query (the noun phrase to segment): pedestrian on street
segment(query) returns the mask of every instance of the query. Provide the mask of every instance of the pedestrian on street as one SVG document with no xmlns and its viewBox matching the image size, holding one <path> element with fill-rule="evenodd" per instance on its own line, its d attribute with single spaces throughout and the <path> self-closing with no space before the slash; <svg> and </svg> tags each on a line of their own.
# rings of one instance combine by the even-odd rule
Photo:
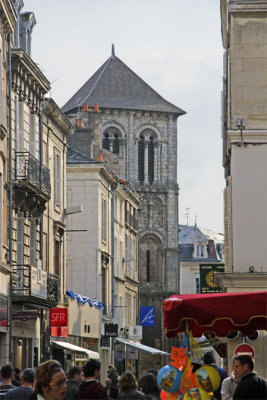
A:
<svg viewBox="0 0 267 400">
<path fill-rule="evenodd" d="M 107 378 L 106 381 L 105 389 L 109 400 L 117 399 L 117 396 L 119 391 L 117 386 L 115 386 L 110 378 Z"/>
<path fill-rule="evenodd" d="M 34 382 L 34 393 L 29 400 L 61 400 L 65 399 L 66 389 L 66 376 L 62 366 L 57 360 L 48 360 L 39 365 L 36 370 Z"/>
<path fill-rule="evenodd" d="M 66 396 L 65 400 L 74 400 L 78 399 L 78 391 L 79 387 L 82 382 L 83 378 L 83 372 L 81 368 L 77 366 L 74 366 L 70 368 L 68 376 L 69 378 L 67 382 Z"/>
<path fill-rule="evenodd" d="M 141 377 L 141 389 L 144 394 L 145 392 L 146 400 L 160 400 L 160 394 L 161 390 L 157 384 L 157 380 L 154 374 L 152 373 L 147 373 Z"/>
<path fill-rule="evenodd" d="M 29 400 L 33 394 L 34 392 L 33 387 L 34 377 L 34 373 L 33 369 L 29 368 L 27 368 L 22 371 L 22 373 L 20 377 L 20 386 L 15 387 L 14 389 L 10 389 L 6 394 L 5 396 L 5 400 Z"/>
<path fill-rule="evenodd" d="M 221 389 L 221 394 L 222 400 L 233 400 L 233 395 L 240 380 L 236 375 L 234 371 L 233 370 L 229 377 L 225 378 L 222 382 Z M 234 360 L 234 356 L 233 355 L 232 370 L 233 368 Z"/>
<path fill-rule="evenodd" d="M 236 377 L 240 379 L 240 381 L 234 393 L 233 400 L 267 400 L 267 380 L 264 378 L 259 376 L 254 370 L 254 360 L 250 354 L 240 354 L 235 356 L 234 357 L 234 370 Z"/>
<path fill-rule="evenodd" d="M 204 365 L 208 365 L 211 366 L 217 370 L 220 376 L 220 385 L 213 393 L 213 397 L 218 400 L 220 400 L 222 399 L 221 394 L 221 386 L 222 382 L 226 377 L 227 379 L 227 372 L 223 369 L 217 366 L 215 360 L 214 355 L 212 351 L 208 352 L 207 351 L 204 355 Z"/>
<path fill-rule="evenodd" d="M 12 385 L 12 381 L 14 378 L 14 373 L 13 368 L 9 365 L 8 364 L 1 367 L 0 373 L 2 381 L 2 385 L 0 387 L 0 398 L 1 400 L 5 398 L 6 393 L 11 389 L 16 388 L 14 387 L 16 386 Z"/>
<path fill-rule="evenodd" d="M 107 400 L 108 398 L 104 387 L 99 381 L 101 374 L 101 363 L 97 360 L 93 359 L 89 359 L 83 368 L 84 376 L 84 380 L 81 384 L 79 388 L 78 395 L 79 400 Z"/>
<path fill-rule="evenodd" d="M 119 400 L 124 400 L 141 399 L 145 399 L 145 398 L 144 394 L 137 390 L 138 386 L 138 384 L 136 378 L 132 372 L 130 371 L 125 371 L 121 376 L 119 383 L 120 388 L 120 392 L 117 398 Z"/>
</svg>

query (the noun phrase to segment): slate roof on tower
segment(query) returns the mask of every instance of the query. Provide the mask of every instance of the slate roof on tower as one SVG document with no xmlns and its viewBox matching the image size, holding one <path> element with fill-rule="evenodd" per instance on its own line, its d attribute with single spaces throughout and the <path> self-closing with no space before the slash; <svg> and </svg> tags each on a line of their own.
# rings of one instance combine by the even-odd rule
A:
<svg viewBox="0 0 267 400">
<path fill-rule="evenodd" d="M 119 59 L 114 52 L 114 48 L 112 48 L 112 55 L 94 74 L 67 102 L 62 108 L 63 112 L 68 113 L 73 110 L 76 111 L 79 106 L 81 107 L 85 104 L 92 108 L 97 103 L 100 108 L 136 110 L 147 111 L 154 111 L 181 114 L 186 112 L 167 101 L 162 97 Z"/>
</svg>

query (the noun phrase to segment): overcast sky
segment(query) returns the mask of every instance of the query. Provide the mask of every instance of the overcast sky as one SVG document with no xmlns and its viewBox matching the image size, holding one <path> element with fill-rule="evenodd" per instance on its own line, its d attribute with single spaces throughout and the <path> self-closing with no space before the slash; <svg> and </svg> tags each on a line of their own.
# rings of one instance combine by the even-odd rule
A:
<svg viewBox="0 0 267 400">
<path fill-rule="evenodd" d="M 51 95 L 60 107 L 78 90 L 107 59 L 111 54 L 111 45 L 115 43 L 115 53 L 121 60 L 164 98 L 188 113 L 178 119 L 178 181 L 180 189 L 179 196 L 179 224 L 186 224 L 186 209 L 189 208 L 189 225 L 194 225 L 197 214 L 197 226 L 223 233 L 223 198 L 224 176 L 222 164 L 221 117 L 221 101 L 223 53 L 220 23 L 220 0 L 24 0 L 24 11 L 33 11 L 37 20 L 32 39 L 32 57 L 50 81 L 52 86 Z"/>
</svg>

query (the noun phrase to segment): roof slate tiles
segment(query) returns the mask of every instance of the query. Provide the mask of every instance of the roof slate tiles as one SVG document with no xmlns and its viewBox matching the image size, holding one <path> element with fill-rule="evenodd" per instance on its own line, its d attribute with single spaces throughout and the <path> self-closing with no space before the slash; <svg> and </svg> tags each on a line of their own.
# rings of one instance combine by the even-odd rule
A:
<svg viewBox="0 0 267 400">
<path fill-rule="evenodd" d="M 116 56 L 112 55 L 94 74 L 67 102 L 62 108 L 63 112 L 68 113 L 86 104 L 92 108 L 96 103 L 101 108 L 132 110 L 149 111 L 163 112 L 179 114 L 184 114 L 186 112 L 167 101 L 162 97 L 127 66 Z"/>
</svg>

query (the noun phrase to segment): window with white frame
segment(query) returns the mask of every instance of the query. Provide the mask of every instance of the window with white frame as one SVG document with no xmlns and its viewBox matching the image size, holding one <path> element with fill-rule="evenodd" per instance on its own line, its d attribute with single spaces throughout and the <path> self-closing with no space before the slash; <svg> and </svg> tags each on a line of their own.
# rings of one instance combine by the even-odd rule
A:
<svg viewBox="0 0 267 400">
<path fill-rule="evenodd" d="M 120 250 L 119 248 L 120 253 L 118 254 L 120 254 L 119 265 L 119 275 L 122 279 L 123 275 L 123 269 L 122 254 L 122 243 L 120 240 Z"/>
<path fill-rule="evenodd" d="M 24 264 L 24 214 L 23 212 L 19 212 L 17 218 L 17 252 L 16 256 L 17 260 L 17 265 L 19 266 L 23 266 Z"/>
<path fill-rule="evenodd" d="M 114 275 L 117 276 L 118 276 L 118 250 L 117 246 L 118 242 L 116 237 L 115 236 L 114 243 Z"/>
<path fill-rule="evenodd" d="M 106 243 L 107 237 L 107 201 L 105 197 L 103 195 L 102 198 L 102 242 Z"/>
<path fill-rule="evenodd" d="M 36 218 L 31 218 L 30 223 L 30 265 L 32 266 L 36 266 Z"/>
<path fill-rule="evenodd" d="M 205 246 L 205 244 L 201 243 L 197 243 L 195 249 L 195 257 L 198 258 L 202 258 L 206 257 Z"/>
<path fill-rule="evenodd" d="M 54 199 L 55 207 L 60 207 L 61 203 L 61 158 L 59 152 L 56 150 L 54 150 Z"/>
<path fill-rule="evenodd" d="M 129 297 L 127 293 L 125 293 L 125 324 L 128 325 L 129 325 Z"/>
<path fill-rule="evenodd" d="M 31 155 L 34 155 L 32 156 L 36 157 L 36 115 L 32 113 L 29 116 L 29 134 L 30 140 L 29 147 Z"/>
</svg>

